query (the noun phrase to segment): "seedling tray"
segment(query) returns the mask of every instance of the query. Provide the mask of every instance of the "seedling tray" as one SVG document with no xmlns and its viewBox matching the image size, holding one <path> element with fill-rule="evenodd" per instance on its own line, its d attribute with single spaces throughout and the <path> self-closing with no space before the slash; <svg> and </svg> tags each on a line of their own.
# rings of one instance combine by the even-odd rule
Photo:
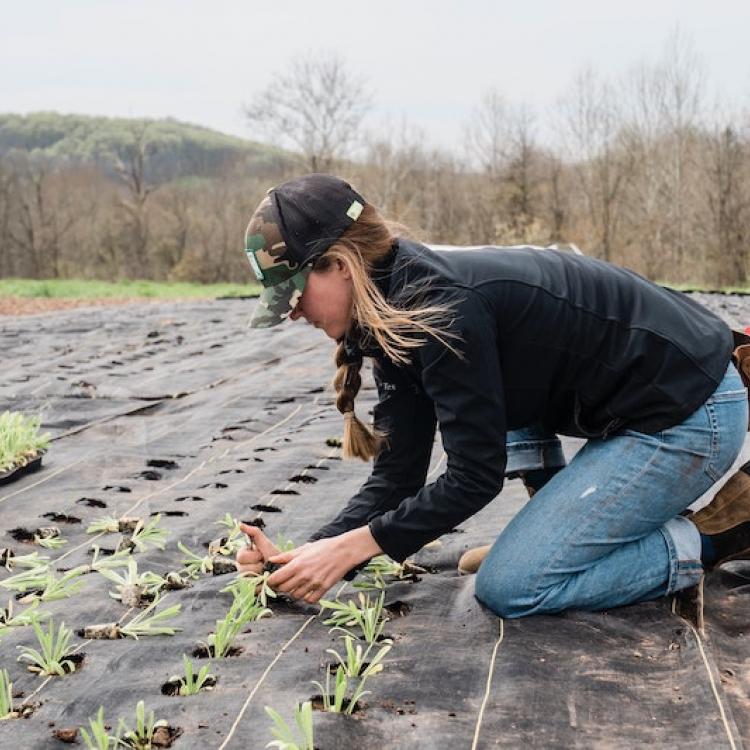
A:
<svg viewBox="0 0 750 750">
<path fill-rule="evenodd" d="M 9 470 L 4 472 L 0 472 L 0 485 L 5 485 L 17 480 L 24 476 L 38 471 L 41 468 L 43 453 L 22 466 L 18 466 Z"/>
</svg>

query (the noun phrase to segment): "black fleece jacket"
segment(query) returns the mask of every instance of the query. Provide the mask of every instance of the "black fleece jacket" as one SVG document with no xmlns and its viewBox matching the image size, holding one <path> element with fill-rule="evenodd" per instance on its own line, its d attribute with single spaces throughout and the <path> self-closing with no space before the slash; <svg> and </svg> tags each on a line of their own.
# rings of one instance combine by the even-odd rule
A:
<svg viewBox="0 0 750 750">
<path fill-rule="evenodd" d="M 371 357 L 380 400 L 374 410 L 375 427 L 388 432 L 388 443 L 375 460 L 371 476 L 333 521 L 317 531 L 310 540 L 333 536 L 367 524 L 382 550 L 398 562 L 477 512 L 501 491 L 506 461 L 506 432 L 539 421 L 556 434 L 601 439 L 624 427 L 652 434 L 680 423 L 704 402 L 720 382 L 731 358 L 732 333 L 723 321 L 681 293 L 651 283 L 635 273 L 599 260 L 559 251 L 523 247 L 436 251 L 400 238 L 388 262 L 374 274 L 377 285 L 393 305 L 406 307 L 433 303 L 453 305 L 445 330 L 461 337 L 449 339 L 462 357 L 431 337 L 414 352 L 410 366 L 397 366 L 378 349 L 364 350 Z M 447 459 L 444 474 L 425 486 L 437 422 Z"/>
</svg>

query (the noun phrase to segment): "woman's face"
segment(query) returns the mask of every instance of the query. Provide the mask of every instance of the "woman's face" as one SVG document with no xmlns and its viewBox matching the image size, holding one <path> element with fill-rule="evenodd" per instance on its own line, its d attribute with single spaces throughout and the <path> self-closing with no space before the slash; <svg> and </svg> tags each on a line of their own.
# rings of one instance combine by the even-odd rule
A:
<svg viewBox="0 0 750 750">
<path fill-rule="evenodd" d="M 331 339 L 340 339 L 350 326 L 351 320 L 352 292 L 352 280 L 347 266 L 338 259 L 333 259 L 327 270 L 313 270 L 309 275 L 302 295 L 289 317 L 294 320 L 302 317 L 317 328 L 321 328 Z"/>
</svg>

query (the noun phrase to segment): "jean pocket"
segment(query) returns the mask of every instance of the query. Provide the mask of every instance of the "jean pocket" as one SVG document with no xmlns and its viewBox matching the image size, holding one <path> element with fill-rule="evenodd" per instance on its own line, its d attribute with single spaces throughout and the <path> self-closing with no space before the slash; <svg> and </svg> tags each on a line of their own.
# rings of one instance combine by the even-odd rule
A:
<svg viewBox="0 0 750 750">
<path fill-rule="evenodd" d="M 709 457 L 706 466 L 706 472 L 714 481 L 718 481 L 730 468 L 742 449 L 748 426 L 748 408 L 747 393 L 744 389 L 740 391 L 728 391 L 713 395 L 705 404 L 711 430 L 711 445 Z"/>
</svg>

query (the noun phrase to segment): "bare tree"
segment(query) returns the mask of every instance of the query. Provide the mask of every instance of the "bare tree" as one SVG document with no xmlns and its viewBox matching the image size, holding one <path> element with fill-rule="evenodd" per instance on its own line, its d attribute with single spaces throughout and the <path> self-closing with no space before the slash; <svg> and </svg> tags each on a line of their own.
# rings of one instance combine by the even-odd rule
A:
<svg viewBox="0 0 750 750">
<path fill-rule="evenodd" d="M 623 151 L 618 142 L 620 116 L 614 91 L 609 83 L 600 79 L 590 67 L 579 74 L 567 96 L 561 102 L 568 154 L 574 162 L 578 185 L 584 200 L 584 211 L 595 234 L 596 243 L 604 260 L 613 260 L 621 215 L 622 193 L 632 168 L 632 162 Z"/>
<path fill-rule="evenodd" d="M 245 114 L 250 124 L 264 134 L 274 144 L 299 150 L 307 168 L 314 172 L 331 170 L 336 161 L 344 156 L 358 137 L 360 125 L 370 105 L 370 96 L 363 81 L 349 72 L 348 66 L 340 56 L 328 53 L 294 59 L 288 69 L 275 75 L 266 88 L 256 94 L 245 108 Z"/>
<path fill-rule="evenodd" d="M 146 173 L 149 159 L 156 151 L 155 144 L 149 140 L 149 122 L 132 121 L 128 125 L 130 139 L 120 147 L 113 157 L 116 174 L 126 189 L 125 195 L 120 198 L 119 204 L 124 216 L 123 228 L 124 234 L 120 254 L 128 271 L 135 276 L 148 277 L 149 269 L 148 247 L 149 243 L 149 225 L 147 209 L 147 201 L 157 186 L 148 183 Z"/>
</svg>

